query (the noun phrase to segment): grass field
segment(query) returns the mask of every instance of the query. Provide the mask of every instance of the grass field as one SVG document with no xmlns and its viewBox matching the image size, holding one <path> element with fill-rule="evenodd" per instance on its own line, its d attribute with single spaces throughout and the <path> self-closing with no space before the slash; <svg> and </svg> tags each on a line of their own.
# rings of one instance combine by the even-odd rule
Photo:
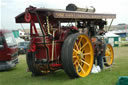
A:
<svg viewBox="0 0 128 85">
<path fill-rule="evenodd" d="M 105 70 L 97 74 L 91 74 L 88 76 L 84 78 L 71 79 L 67 76 L 63 70 L 60 70 L 54 73 L 55 74 L 50 74 L 42 76 L 36 77 L 32 77 L 30 72 L 26 72 L 27 67 L 25 57 L 25 55 L 23 55 L 19 56 L 19 61 L 20 63 L 13 69 L 9 71 L 0 72 L 0 85 L 115 85 L 118 80 L 118 77 L 121 76 L 128 76 L 128 47 L 117 47 L 119 48 L 114 48 L 115 54 L 115 58 L 114 65 L 112 67 Z"/>
</svg>

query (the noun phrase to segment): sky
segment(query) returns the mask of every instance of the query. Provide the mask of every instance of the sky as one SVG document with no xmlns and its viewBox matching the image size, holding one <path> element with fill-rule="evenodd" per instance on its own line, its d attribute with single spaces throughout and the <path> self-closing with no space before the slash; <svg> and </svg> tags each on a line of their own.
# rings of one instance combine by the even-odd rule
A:
<svg viewBox="0 0 128 85">
<path fill-rule="evenodd" d="M 115 21 L 114 19 L 113 25 L 116 25 L 120 23 L 124 23 L 128 24 L 128 0 L 1 0 L 0 3 L 0 24 L 1 22 L 0 26 L 0 30 L 1 28 L 4 29 L 12 29 L 10 30 L 17 29 L 22 29 L 21 24 L 19 24 L 15 23 L 15 16 L 16 16 L 21 13 L 25 11 L 25 7 L 26 8 L 30 5 L 38 7 L 52 8 L 59 9 L 65 9 L 65 8 L 69 3 L 73 3 L 77 5 L 79 7 L 86 8 L 84 7 L 94 6 L 96 8 L 96 12 L 99 13 L 112 13 L 117 15 Z M 25 24 L 23 24 L 24 29 L 25 28 L 29 28 L 29 25 Z"/>
</svg>

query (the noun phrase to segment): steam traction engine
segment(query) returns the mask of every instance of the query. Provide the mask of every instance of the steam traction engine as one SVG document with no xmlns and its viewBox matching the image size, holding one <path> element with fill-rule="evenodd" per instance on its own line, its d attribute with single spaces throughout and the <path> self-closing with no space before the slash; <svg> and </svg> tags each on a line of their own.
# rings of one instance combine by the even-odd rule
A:
<svg viewBox="0 0 128 85">
<path fill-rule="evenodd" d="M 33 73 L 31 74 L 38 75 L 45 74 L 51 72 L 53 72 L 60 69 L 64 69 L 65 72 L 72 78 L 80 77 L 84 77 L 88 75 L 90 73 L 94 63 L 100 66 L 101 70 L 105 66 L 111 66 L 113 62 L 114 56 L 113 49 L 111 45 L 105 43 L 103 35 L 105 34 L 104 25 L 108 24 L 107 23 L 106 20 L 108 19 L 112 19 L 116 18 L 116 14 L 102 14 L 94 13 L 95 9 L 94 8 L 90 9 L 85 9 L 76 7 L 74 4 L 69 4 L 66 8 L 66 10 L 57 10 L 42 8 L 38 8 L 30 6 L 31 7 L 26 8 L 25 12 L 21 13 L 20 15 L 16 16 L 16 23 L 30 23 L 30 36 L 31 38 L 30 43 L 31 41 L 27 54 L 27 63 L 29 70 Z"/>
</svg>

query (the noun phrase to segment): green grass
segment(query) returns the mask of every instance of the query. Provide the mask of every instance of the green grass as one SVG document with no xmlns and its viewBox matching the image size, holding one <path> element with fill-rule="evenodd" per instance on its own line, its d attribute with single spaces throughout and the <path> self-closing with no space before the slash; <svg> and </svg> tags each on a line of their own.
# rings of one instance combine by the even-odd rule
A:
<svg viewBox="0 0 128 85">
<path fill-rule="evenodd" d="M 114 47 L 115 54 L 115 58 L 114 65 L 112 67 L 105 70 L 97 74 L 91 74 L 88 76 L 84 78 L 71 79 L 67 76 L 63 70 L 60 70 L 54 73 L 55 74 L 50 74 L 38 77 L 32 77 L 30 72 L 28 72 L 26 71 L 27 67 L 25 57 L 25 55 L 23 55 L 19 56 L 19 61 L 20 63 L 13 69 L 9 71 L 0 72 L 0 85 L 115 85 L 118 80 L 118 77 L 121 76 L 128 76 L 128 47 L 116 47 L 115 49 Z"/>
</svg>

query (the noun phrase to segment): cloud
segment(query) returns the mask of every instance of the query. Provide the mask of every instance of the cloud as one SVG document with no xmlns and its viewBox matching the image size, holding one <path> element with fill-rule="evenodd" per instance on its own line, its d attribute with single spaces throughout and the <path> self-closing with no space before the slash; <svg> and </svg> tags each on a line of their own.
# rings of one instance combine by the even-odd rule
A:
<svg viewBox="0 0 128 85">
<path fill-rule="evenodd" d="M 28 7 L 30 5 L 34 6 L 39 8 L 40 7 L 60 9 L 65 9 L 65 8 L 69 3 L 73 3 L 77 5 L 79 7 L 86 8 L 84 7 L 88 6 L 86 7 L 93 6 L 96 8 L 96 12 L 104 13 L 103 12 L 115 13 L 117 14 L 117 18 L 114 22 L 115 24 L 122 23 L 127 23 L 128 21 L 128 15 L 127 17 L 128 13 L 127 11 L 128 5 L 127 6 L 128 0 L 1 0 L 1 4 L 0 4 L 2 11 L 1 16 L 2 14 L 2 18 L 1 21 L 3 24 L 4 25 L 8 27 L 6 28 L 15 28 L 13 27 L 17 28 L 21 26 L 17 26 L 14 20 L 16 20 L 13 18 L 22 12 L 24 12 L 27 6 Z"/>
<path fill-rule="evenodd" d="M 2 7 L 6 6 L 8 4 L 5 2 L 1 2 L 0 5 Z"/>
</svg>

